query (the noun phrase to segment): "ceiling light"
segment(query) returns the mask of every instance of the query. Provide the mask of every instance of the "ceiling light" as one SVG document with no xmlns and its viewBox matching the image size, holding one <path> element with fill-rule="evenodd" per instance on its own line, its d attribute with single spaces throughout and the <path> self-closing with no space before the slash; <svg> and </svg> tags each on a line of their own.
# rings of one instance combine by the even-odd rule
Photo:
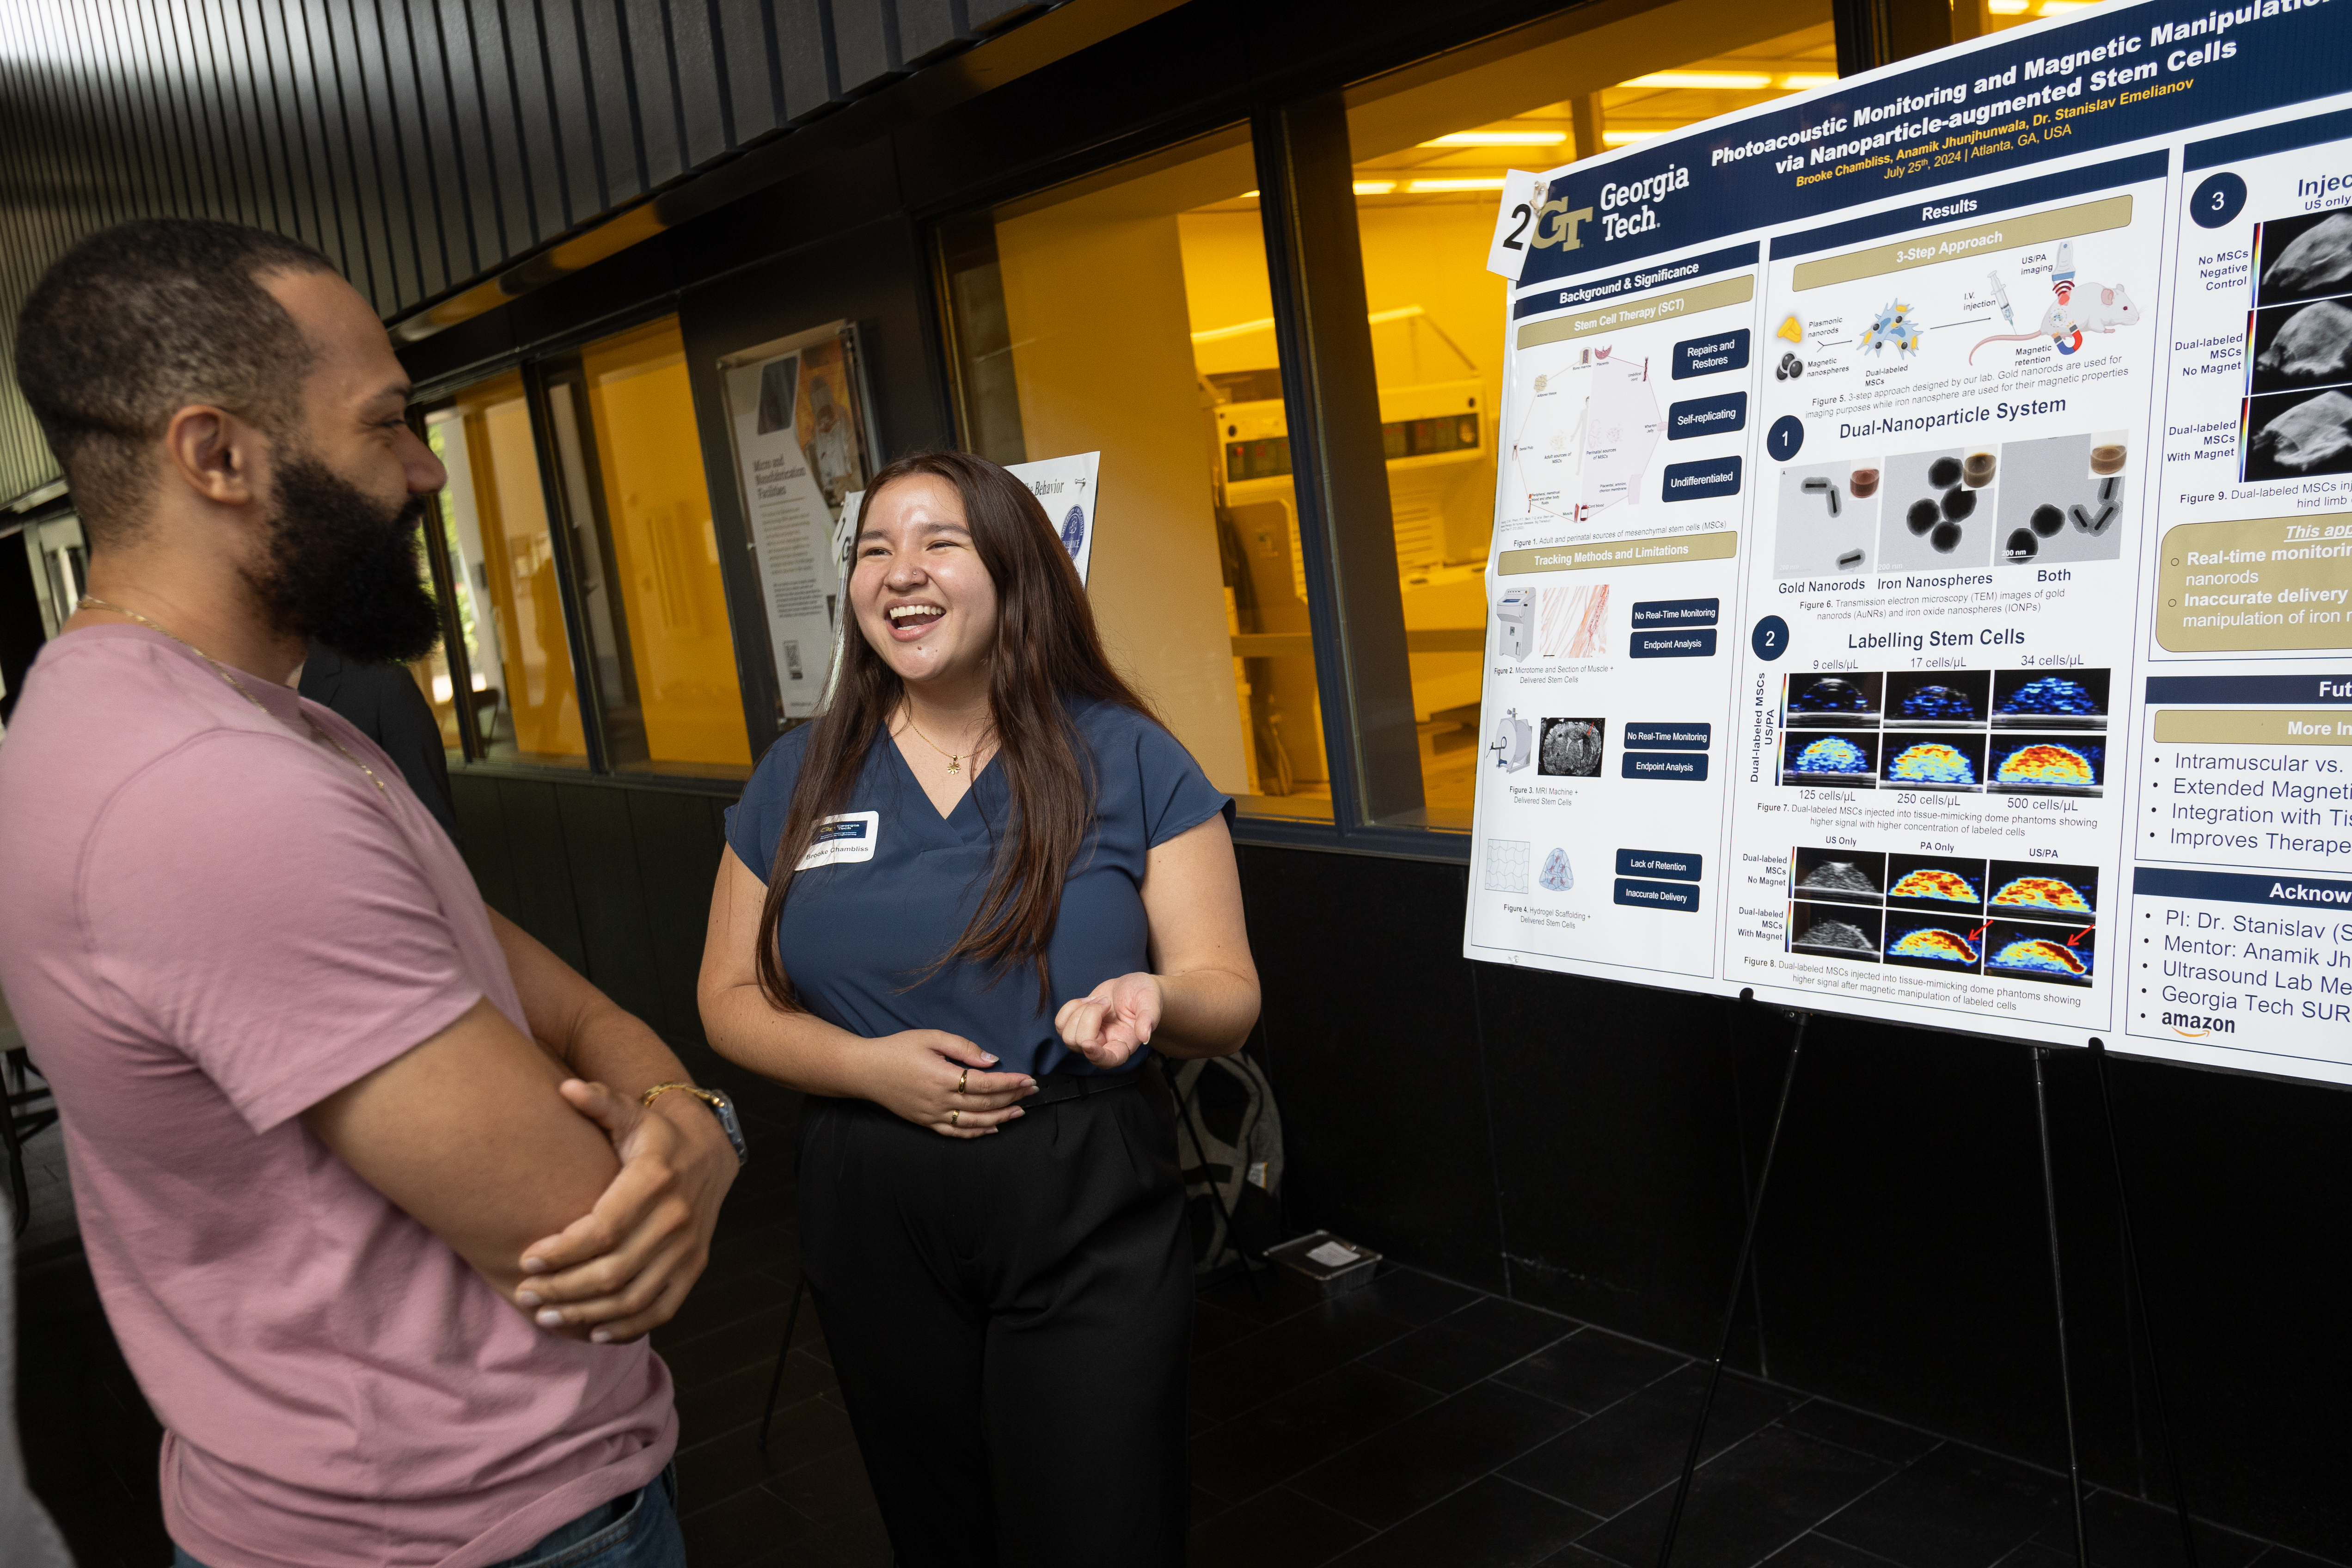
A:
<svg viewBox="0 0 2352 1568">
<path fill-rule="evenodd" d="M 1560 143 L 1568 140 L 1566 132 L 1525 129 L 1500 131 L 1475 131 L 1453 132 L 1419 143 L 1422 147 L 1552 145 Z"/>
<path fill-rule="evenodd" d="M 1753 73 L 1672 70 L 1652 73 L 1617 84 L 1621 87 L 1696 89 L 1752 90 L 1769 87 L 1773 80 L 1768 74 Z"/>
<path fill-rule="evenodd" d="M 1988 0 L 1988 8 L 1993 15 L 2009 16 L 2022 16 L 2029 7 L 2030 0 Z"/>
<path fill-rule="evenodd" d="M 1506 183 L 1503 177 L 1444 179 L 1414 179 L 1410 182 L 1407 188 L 1409 193 L 1417 194 L 1448 192 L 1501 190 Z"/>
<path fill-rule="evenodd" d="M 2045 16 L 2063 15 L 2088 8 L 2097 0 L 2041 0 L 2036 14 Z"/>
<path fill-rule="evenodd" d="M 1835 73 L 1787 73 L 1779 78 L 1779 86 L 1790 90 L 1804 90 L 1832 84 L 1840 79 Z"/>
<path fill-rule="evenodd" d="M 1353 194 L 1359 196 L 1376 195 L 1390 194 L 1396 189 L 1397 182 L 1391 180 L 1360 180 L 1352 184 Z"/>
<path fill-rule="evenodd" d="M 1654 130 L 1623 130 L 1620 131 L 1604 131 L 1601 139 L 1605 146 L 1617 147 L 1653 138 L 1664 132 Z"/>
</svg>

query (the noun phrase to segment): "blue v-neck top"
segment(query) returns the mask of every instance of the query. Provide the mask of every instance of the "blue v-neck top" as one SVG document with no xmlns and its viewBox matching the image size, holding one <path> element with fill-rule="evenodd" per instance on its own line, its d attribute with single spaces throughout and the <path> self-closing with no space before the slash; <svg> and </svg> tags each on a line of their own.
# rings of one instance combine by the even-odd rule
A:
<svg viewBox="0 0 2352 1568">
<path fill-rule="evenodd" d="M 1094 831 L 1068 875 L 1048 953 L 1054 1000 L 1040 1009 L 1034 967 L 1007 971 L 992 984 L 990 966 L 960 960 L 907 988 L 961 935 L 984 893 L 1010 802 L 1004 777 L 992 760 L 949 816 L 941 817 L 888 737 L 877 738 L 844 810 L 824 826 L 815 863 L 794 877 L 779 925 L 780 957 L 803 1006 L 815 1016 L 867 1038 L 923 1027 L 959 1034 L 1001 1058 L 1000 1071 L 1095 1071 L 1059 1040 L 1053 1021 L 1059 1005 L 1120 974 L 1149 969 L 1149 931 L 1140 891 L 1149 849 L 1234 807 L 1179 742 L 1157 722 L 1130 710 L 1087 700 L 1067 708 L 1097 775 Z M 783 735 L 764 756 L 725 823 L 730 847 L 763 882 L 769 879 L 812 726 Z M 1148 1053 L 1139 1051 L 1120 1071 L 1140 1067 Z"/>
</svg>

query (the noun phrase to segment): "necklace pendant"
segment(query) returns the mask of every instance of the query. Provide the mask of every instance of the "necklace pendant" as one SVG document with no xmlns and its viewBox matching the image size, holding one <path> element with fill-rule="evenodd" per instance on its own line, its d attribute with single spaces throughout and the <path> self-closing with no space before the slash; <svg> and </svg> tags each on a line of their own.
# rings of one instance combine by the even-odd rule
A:
<svg viewBox="0 0 2352 1568">
<path fill-rule="evenodd" d="M 960 758 L 951 757 L 946 772 L 951 774 L 958 773 L 960 769 Z"/>
</svg>

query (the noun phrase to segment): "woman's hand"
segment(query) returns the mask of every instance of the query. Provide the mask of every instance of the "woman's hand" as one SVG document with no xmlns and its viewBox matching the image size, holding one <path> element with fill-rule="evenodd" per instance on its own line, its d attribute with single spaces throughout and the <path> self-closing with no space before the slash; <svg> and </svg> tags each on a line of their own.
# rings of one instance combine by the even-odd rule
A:
<svg viewBox="0 0 2352 1568">
<path fill-rule="evenodd" d="M 1035 1081 L 1025 1074 L 988 1072 L 998 1059 L 961 1037 L 939 1030 L 910 1030 L 872 1040 L 861 1094 L 904 1119 L 949 1137 L 973 1138 L 998 1131 L 1003 1122 L 1025 1114 L 1018 1102 L 1036 1090 Z"/>
<path fill-rule="evenodd" d="M 1164 1000 L 1160 976 L 1138 971 L 1105 982 L 1086 997 L 1066 1003 L 1057 1013 L 1056 1028 L 1062 1040 L 1098 1069 L 1122 1066 L 1137 1050 L 1148 1045 L 1160 1020 Z"/>
</svg>

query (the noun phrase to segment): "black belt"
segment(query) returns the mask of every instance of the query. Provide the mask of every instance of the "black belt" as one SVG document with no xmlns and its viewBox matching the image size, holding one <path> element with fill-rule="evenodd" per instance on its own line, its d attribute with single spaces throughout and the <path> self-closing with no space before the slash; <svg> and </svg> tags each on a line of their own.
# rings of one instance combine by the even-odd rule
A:
<svg viewBox="0 0 2352 1568">
<path fill-rule="evenodd" d="M 1141 1068 L 1115 1074 L 1081 1074 L 1055 1071 L 1036 1076 L 1039 1091 L 1019 1102 L 1024 1109 L 1034 1109 L 1130 1088 L 1148 1077 L 1159 1079 L 1157 1058 L 1153 1058 Z"/>
</svg>

